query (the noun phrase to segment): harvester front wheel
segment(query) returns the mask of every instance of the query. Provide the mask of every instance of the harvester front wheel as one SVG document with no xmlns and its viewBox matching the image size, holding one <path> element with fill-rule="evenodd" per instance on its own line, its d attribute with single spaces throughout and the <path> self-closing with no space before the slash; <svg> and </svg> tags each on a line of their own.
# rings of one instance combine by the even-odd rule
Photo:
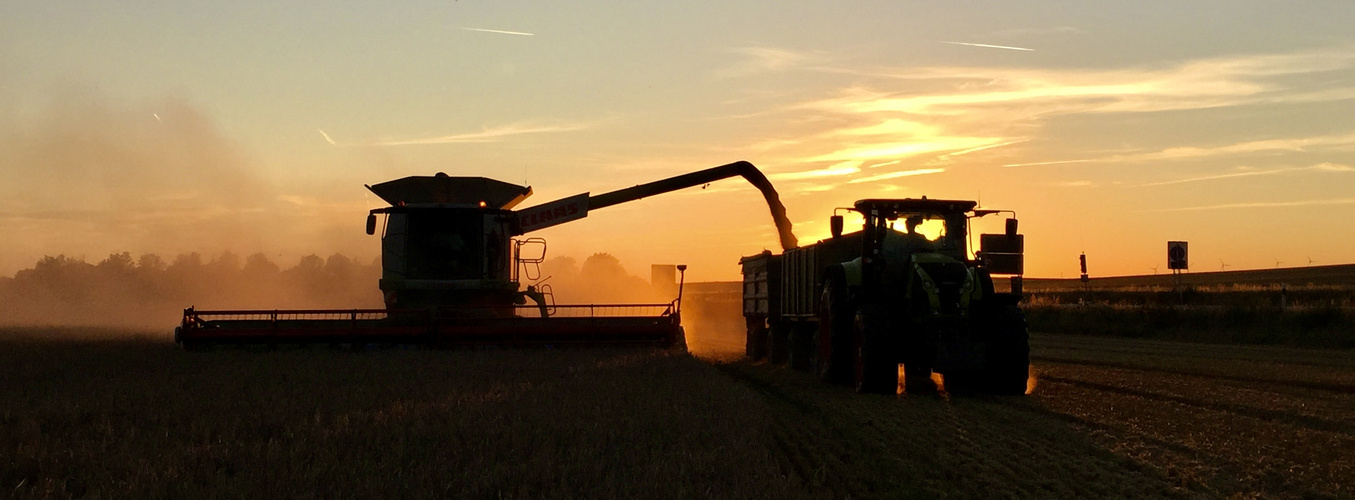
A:
<svg viewBox="0 0 1355 500">
<path fill-rule="evenodd" d="M 853 308 L 851 308 L 845 280 L 841 275 L 830 272 L 823 285 L 818 326 L 814 333 L 812 362 L 815 373 L 821 381 L 836 384 L 845 384 L 851 381 L 851 373 L 849 369 L 853 363 L 851 344 L 853 333 Z"/>
<path fill-rule="evenodd" d="M 866 305 L 858 309 L 854 319 L 855 385 L 858 393 L 892 395 L 897 393 L 898 381 L 898 364 L 890 349 L 887 336 L 888 315 L 883 308 L 875 305 Z"/>
<path fill-rule="evenodd" d="M 677 328 L 674 340 L 673 347 L 680 352 L 685 353 L 689 352 L 687 340 L 685 332 L 685 328 L 679 325 Z"/>
</svg>

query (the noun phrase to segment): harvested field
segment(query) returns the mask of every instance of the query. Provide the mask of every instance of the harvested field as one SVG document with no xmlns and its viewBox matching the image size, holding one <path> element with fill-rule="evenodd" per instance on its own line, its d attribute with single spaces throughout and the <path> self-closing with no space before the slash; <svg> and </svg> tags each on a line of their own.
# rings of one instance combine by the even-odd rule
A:
<svg viewBox="0 0 1355 500">
<path fill-rule="evenodd" d="M 103 339 L 68 330 L 23 330 L 0 334 L 0 497 L 369 497 L 450 495 L 460 497 L 988 498 L 993 497 L 1351 497 L 1355 465 L 1355 353 L 1038 335 L 1034 341 L 1039 385 L 1025 398 L 863 397 L 782 367 L 737 360 L 740 338 L 692 331 L 694 357 L 656 350 L 516 350 L 438 351 L 393 349 L 350 352 L 320 350 L 184 353 L 159 337 L 128 338 L 125 332 L 106 332 Z"/>
</svg>

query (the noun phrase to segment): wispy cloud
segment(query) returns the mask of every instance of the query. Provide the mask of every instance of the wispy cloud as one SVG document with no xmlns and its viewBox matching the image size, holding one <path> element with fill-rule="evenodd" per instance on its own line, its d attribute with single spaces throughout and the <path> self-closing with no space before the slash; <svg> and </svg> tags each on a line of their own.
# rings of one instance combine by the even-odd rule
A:
<svg viewBox="0 0 1355 500">
<path fill-rule="evenodd" d="M 845 148 L 808 158 L 807 161 L 865 160 L 910 157 L 928 154 L 979 148 L 1004 142 L 997 138 L 961 137 L 935 137 L 928 141 L 910 141 L 905 136 L 890 142 L 879 142 L 851 145 Z"/>
<path fill-rule="evenodd" d="M 1322 90 L 1283 87 L 1265 77 L 1314 73 L 1355 67 L 1355 50 L 1326 50 L 1291 54 L 1240 56 L 1189 61 L 1165 68 L 1122 68 L 1106 70 L 1082 70 L 956 67 L 911 68 L 906 72 L 882 72 L 877 76 L 915 82 L 908 91 L 877 90 L 862 86 L 845 89 L 839 96 L 805 104 L 812 109 L 839 109 L 854 113 L 896 112 L 929 115 L 953 115 L 980 108 L 989 113 L 1001 113 L 1007 106 L 1015 113 L 1029 117 L 1092 112 L 1142 112 L 1193 109 L 1251 103 L 1279 101 Z"/>
<path fill-rule="evenodd" d="M 325 141 L 332 145 L 338 145 L 326 132 L 321 129 L 316 130 L 321 134 Z"/>
<path fill-rule="evenodd" d="M 861 162 L 857 161 L 847 161 L 832 165 L 828 167 L 820 169 L 796 172 L 775 173 L 768 176 L 771 180 L 797 180 L 844 176 L 859 173 L 861 170 Z"/>
<path fill-rule="evenodd" d="M 1038 36 L 1058 34 L 1066 35 L 1073 34 L 1082 34 L 1086 31 L 1075 27 L 1067 26 L 1058 26 L 1060 27 L 1038 28 L 1018 28 L 1002 30 L 985 34 L 984 37 L 1000 37 L 1023 36 Z"/>
<path fill-rule="evenodd" d="M 1100 161 L 1095 159 L 1078 159 L 1074 160 L 1069 160 L 1047 161 L 1043 162 L 1021 163 L 1005 164 L 1004 167 L 1022 167 L 1031 166 L 1054 165 L 1061 164 L 1082 163 Z"/>
<path fill-rule="evenodd" d="M 940 41 L 940 43 L 983 48 L 989 48 L 1010 50 L 1019 51 L 1034 51 L 1034 49 L 1018 47 L 986 44 L 961 42 L 949 41 Z"/>
<path fill-rule="evenodd" d="M 745 76 L 773 72 L 780 72 L 803 67 L 822 61 L 825 56 L 821 53 L 763 46 L 734 47 L 728 51 L 741 57 L 735 65 L 726 67 L 716 72 L 715 76 L 724 78 Z"/>
<path fill-rule="evenodd" d="M 391 139 L 371 142 L 364 144 L 370 146 L 388 146 L 421 145 L 458 143 L 471 143 L 494 142 L 502 140 L 508 137 L 531 134 L 551 133 L 575 131 L 585 129 L 587 125 L 578 123 L 572 124 L 539 125 L 527 123 L 519 123 L 496 127 L 487 128 L 479 132 L 447 135 L 409 139 Z"/>
<path fill-rule="evenodd" d="M 1255 170 L 1216 175 L 1195 177 L 1175 180 L 1141 184 L 1137 187 L 1144 187 L 1179 184 L 1215 180 L 1239 178 L 1243 177 L 1266 176 L 1307 171 L 1336 172 L 1355 172 L 1355 168 L 1349 166 L 1329 163 L 1320 164 L 1304 167 L 1296 167 L 1262 170 Z"/>
<path fill-rule="evenodd" d="M 500 34 L 524 36 L 534 36 L 533 33 L 488 29 L 478 28 L 461 27 L 462 30 L 479 32 Z"/>
<path fill-rule="evenodd" d="M 1126 163 L 1210 158 L 1280 152 L 1307 152 L 1325 150 L 1348 150 L 1355 149 L 1355 133 L 1340 134 L 1306 137 L 1256 140 L 1216 146 L 1190 146 L 1170 148 L 1154 151 L 1110 155 L 1098 158 L 1025 163 L 1006 164 L 1005 167 L 1018 167 L 1074 163 L 1096 162 L 1105 163 Z"/>
<path fill-rule="evenodd" d="M 1165 162 L 1187 159 L 1291 151 L 1355 151 L 1355 132 L 1309 137 L 1282 137 L 1206 145 L 1182 135 L 1174 147 L 1150 142 L 1159 138 L 1132 137 L 1111 149 L 1079 150 L 1077 145 L 1086 141 L 1046 140 L 1045 123 L 1062 116 L 1183 111 L 1355 98 L 1355 90 L 1336 92 L 1330 84 L 1295 84 L 1314 74 L 1355 70 L 1355 49 L 1336 47 L 1302 52 L 1233 56 L 1192 60 L 1166 65 L 1096 69 L 996 67 L 863 68 L 842 65 L 848 85 L 795 103 L 796 92 L 763 99 L 783 103 L 779 106 L 762 106 L 764 115 L 775 114 L 796 133 L 765 138 L 749 149 L 773 164 L 813 164 L 813 168 L 786 174 L 791 179 L 840 179 L 850 182 L 866 182 L 945 171 L 941 167 L 997 165 L 1023 167 L 1102 163 Z M 743 71 L 833 71 L 834 61 L 820 54 L 765 47 L 735 49 L 745 57 Z M 1017 44 L 983 48 L 1025 49 Z M 946 41 L 950 44 L 988 46 L 961 41 Z M 1056 33 L 1076 33 L 1074 29 L 1057 29 Z M 855 171 L 841 167 L 850 161 Z"/>
<path fill-rule="evenodd" d="M 874 182 L 898 178 L 939 173 L 945 172 L 945 168 L 930 168 L 922 169 L 897 171 L 878 175 L 853 179 L 847 182 L 851 184 Z"/>
<path fill-rule="evenodd" d="M 1141 211 L 1147 213 L 1177 212 L 1186 211 L 1201 211 L 1235 209 L 1299 207 L 1324 206 L 1355 205 L 1355 198 L 1338 198 L 1336 199 L 1292 201 L 1272 202 L 1251 202 L 1175 208 Z"/>
<path fill-rule="evenodd" d="M 1073 181 L 1064 181 L 1055 183 L 1054 185 L 1060 187 L 1089 187 L 1094 185 L 1094 183 L 1088 180 L 1075 180 Z"/>
<path fill-rule="evenodd" d="M 946 154 L 941 156 L 948 157 L 952 157 L 964 155 L 989 149 L 997 148 L 1020 143 L 1027 142 L 1027 139 L 1018 140 L 1008 141 L 1000 143 L 981 146 Z"/>
</svg>

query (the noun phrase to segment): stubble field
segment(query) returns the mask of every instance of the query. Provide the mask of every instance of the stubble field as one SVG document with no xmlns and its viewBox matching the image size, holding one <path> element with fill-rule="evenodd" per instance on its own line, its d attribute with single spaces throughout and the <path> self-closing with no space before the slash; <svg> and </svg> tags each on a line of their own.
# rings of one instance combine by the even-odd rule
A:
<svg viewBox="0 0 1355 500">
<path fill-rule="evenodd" d="M 1031 396 L 1007 398 L 865 397 L 781 367 L 738 360 L 741 338 L 697 328 L 691 331 L 692 356 L 657 350 L 332 351 L 323 349 L 265 352 L 183 353 L 160 337 L 127 338 L 126 333 L 55 330 L 10 330 L 0 340 L 0 497 L 393 497 L 797 498 L 1354 497 L 1355 468 L 1355 353 L 1037 335 L 1033 339 L 1037 384 Z"/>
</svg>

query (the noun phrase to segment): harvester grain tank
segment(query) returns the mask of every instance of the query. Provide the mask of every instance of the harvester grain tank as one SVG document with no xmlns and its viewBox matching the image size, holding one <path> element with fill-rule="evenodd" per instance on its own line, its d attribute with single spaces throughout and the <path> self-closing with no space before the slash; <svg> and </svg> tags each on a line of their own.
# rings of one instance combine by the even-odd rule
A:
<svg viewBox="0 0 1355 500">
<path fill-rule="evenodd" d="M 185 348 L 215 343 L 418 343 L 440 345 L 487 344 L 598 344 L 609 343 L 683 345 L 679 299 L 663 304 L 562 305 L 554 303 L 550 287 L 541 282 L 538 265 L 545 259 L 546 240 L 525 234 L 586 217 L 590 211 L 740 175 L 759 189 L 766 199 L 784 248 L 794 248 L 796 243 L 783 206 L 767 178 L 750 163 L 742 161 L 597 195 L 583 193 L 523 209 L 515 208 L 532 194 L 531 188 L 481 177 L 412 176 L 367 187 L 391 205 L 369 211 L 366 228 L 369 235 L 381 229 L 382 275 L 379 284 L 386 308 L 369 310 L 217 311 L 186 309 L 175 337 Z"/>
<path fill-rule="evenodd" d="M 747 355 L 815 373 L 819 378 L 832 383 L 853 383 L 859 392 L 894 394 L 898 386 L 899 364 L 903 364 L 908 392 L 934 391 L 931 373 L 941 373 L 948 392 L 1025 393 L 1029 354 L 1025 317 L 1018 307 L 1023 260 L 1023 243 L 1013 211 L 979 210 L 975 201 L 923 199 L 865 199 L 844 210 L 860 213 L 864 222 L 862 230 L 843 235 L 844 218 L 835 214 L 830 220 L 832 238 L 777 254 L 767 252 L 742 258 Z M 980 248 L 971 259 L 968 247 L 970 219 L 1008 212 L 1005 233 L 980 235 Z M 996 292 L 993 275 L 1011 275 L 1011 291 Z M 933 237 L 924 236 L 918 226 L 931 229 Z M 906 225 L 906 232 L 894 228 L 896 221 Z"/>
</svg>

